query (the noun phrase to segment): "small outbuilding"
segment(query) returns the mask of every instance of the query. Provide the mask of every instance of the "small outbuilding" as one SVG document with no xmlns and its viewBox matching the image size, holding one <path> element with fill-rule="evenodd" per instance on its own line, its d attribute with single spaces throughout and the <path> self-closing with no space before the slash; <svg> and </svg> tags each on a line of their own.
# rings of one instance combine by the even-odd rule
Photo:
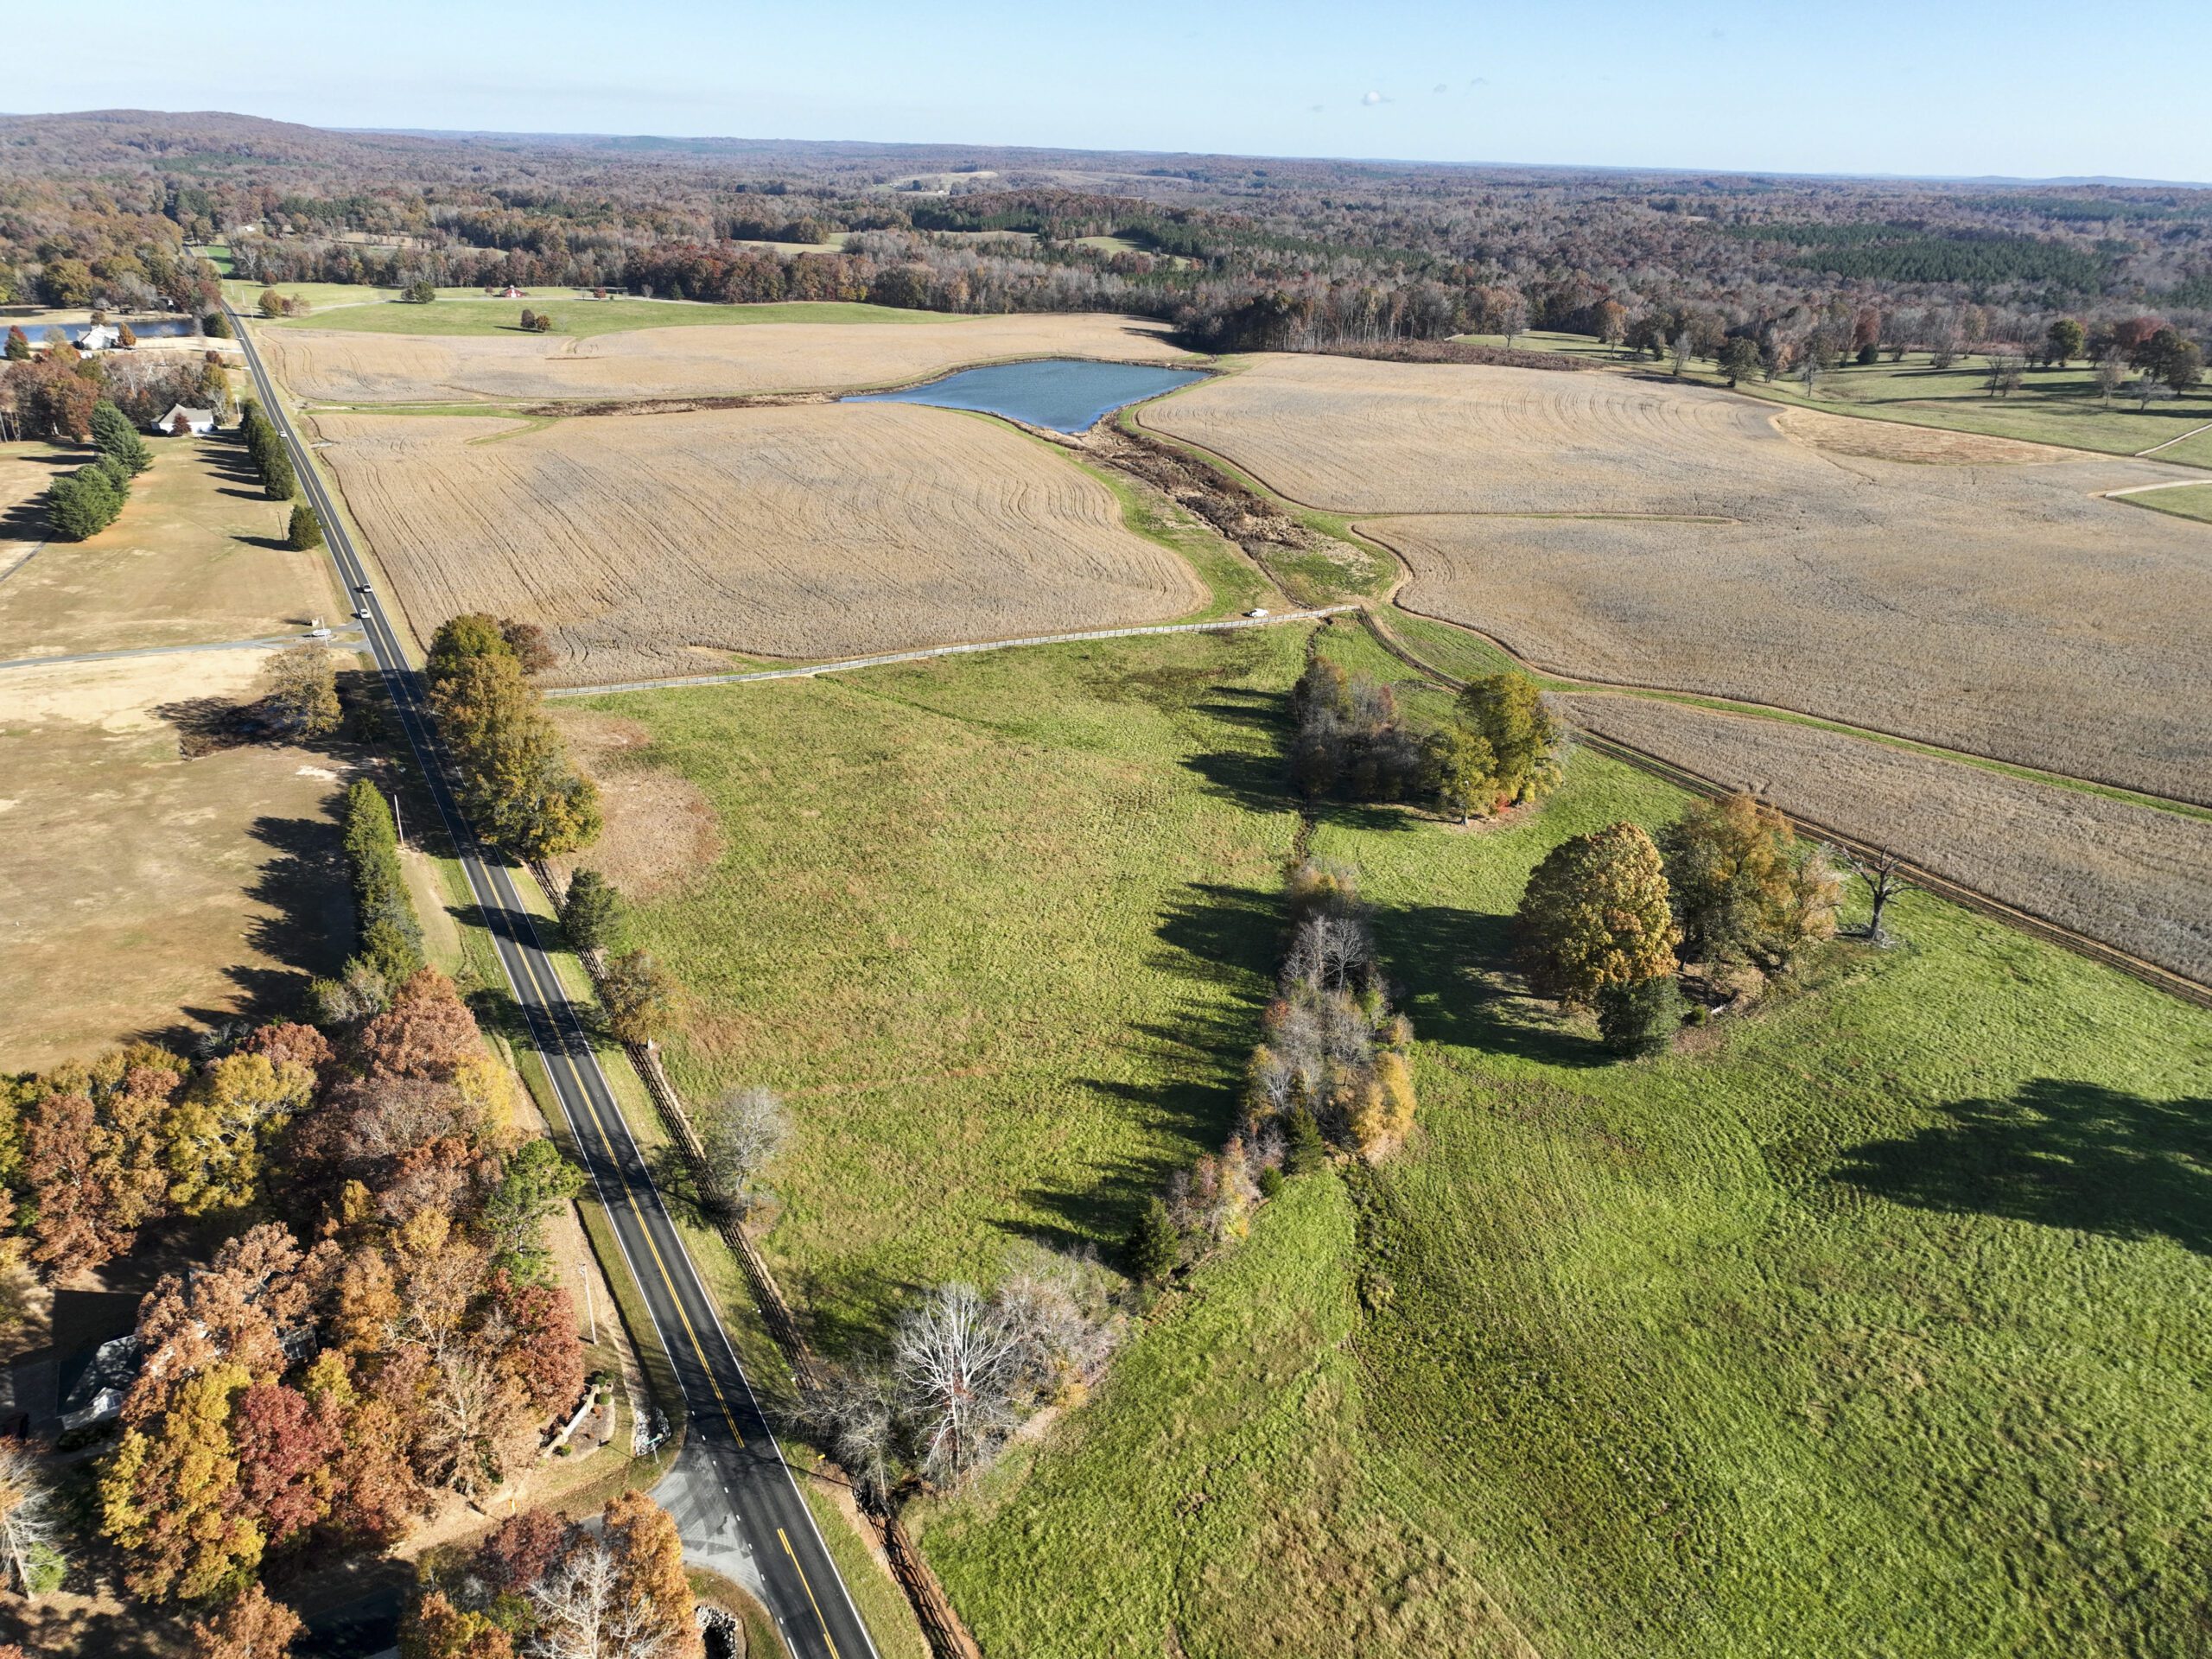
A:
<svg viewBox="0 0 2212 1659">
<path fill-rule="evenodd" d="M 213 410 L 190 407 L 178 404 L 151 424 L 154 432 L 164 435 L 204 435 L 214 430 L 216 420 Z"/>
</svg>

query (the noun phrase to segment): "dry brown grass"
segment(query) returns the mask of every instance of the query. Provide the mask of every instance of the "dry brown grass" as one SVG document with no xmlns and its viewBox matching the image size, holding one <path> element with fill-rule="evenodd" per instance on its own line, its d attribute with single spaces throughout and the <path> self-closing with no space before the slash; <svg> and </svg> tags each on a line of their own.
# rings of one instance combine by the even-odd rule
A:
<svg viewBox="0 0 2212 1659">
<path fill-rule="evenodd" d="M 259 338 L 277 378 L 303 398 L 338 403 L 691 397 L 872 387 L 904 384 L 977 362 L 1058 354 L 1147 362 L 1185 358 L 1156 321 L 1104 315 L 1075 314 L 952 318 L 922 324 L 818 323 L 719 325 L 645 329 L 590 337 L 429 337 L 286 329 L 264 330 Z"/>
<path fill-rule="evenodd" d="M 1748 788 L 1844 834 L 1890 848 L 1933 873 L 2198 980 L 2212 983 L 2212 823 L 2027 780 L 1797 723 L 1717 714 L 1657 700 L 1621 696 L 1579 696 L 1566 699 L 1576 721 L 1721 782 Z"/>
<path fill-rule="evenodd" d="M 604 832 L 582 858 L 556 861 L 564 879 L 581 865 L 589 865 L 629 899 L 641 901 L 658 897 L 687 877 L 715 865 L 726 849 L 721 823 L 700 787 L 681 774 L 653 764 L 652 732 L 634 721 L 570 706 L 555 705 L 552 714 L 580 764 L 600 786 L 605 819 Z"/>
<path fill-rule="evenodd" d="M 2173 476 L 2154 464 L 1796 413 L 1785 416 L 1724 393 L 1626 377 L 1276 358 L 1146 409 L 1146 423 L 1215 448 L 1287 494 L 1336 512 L 1387 514 L 1362 524 L 1411 566 L 1408 607 L 1483 628 L 1535 664 L 1564 675 L 1719 694 L 1808 712 L 2057 771 L 2212 803 L 2212 533 L 2097 497 L 2099 492 Z"/>
<path fill-rule="evenodd" d="M 333 814 L 344 779 L 328 756 L 284 746 L 245 746 L 182 760 L 177 727 L 157 710 L 188 700 L 245 696 L 266 653 L 244 650 L 23 668 L 0 672 L 0 745 L 8 757 L 0 796 L 0 1071 L 38 1067 L 136 1035 L 202 1024 L 295 1000 L 309 972 L 329 972 L 347 948 L 351 927 Z"/>
<path fill-rule="evenodd" d="M 811 660 L 935 644 L 1156 621 L 1198 608 L 1205 592 L 1179 558 L 1125 528 L 1112 493 L 1055 452 L 991 422 L 921 406 L 857 404 L 560 420 L 533 429 L 503 418 L 327 414 L 316 417 L 350 507 L 390 575 L 419 639 L 453 613 L 480 608 L 541 622 L 561 658 L 550 677 L 562 683 L 595 683 L 717 670 L 732 652 Z"/>
<path fill-rule="evenodd" d="M 0 585 L 0 659 L 259 638 L 302 628 L 317 613 L 330 621 L 344 614 L 321 552 L 290 552 L 281 546 L 291 505 L 265 499 L 245 475 L 242 452 L 232 439 L 148 439 L 155 466 L 135 481 L 130 502 L 114 524 L 83 543 L 52 543 Z M 22 460 L 0 464 L 0 501 L 16 474 L 39 478 L 80 463 L 81 454 L 37 445 Z M 0 569 L 5 569 L 10 550 L 0 543 Z"/>
</svg>

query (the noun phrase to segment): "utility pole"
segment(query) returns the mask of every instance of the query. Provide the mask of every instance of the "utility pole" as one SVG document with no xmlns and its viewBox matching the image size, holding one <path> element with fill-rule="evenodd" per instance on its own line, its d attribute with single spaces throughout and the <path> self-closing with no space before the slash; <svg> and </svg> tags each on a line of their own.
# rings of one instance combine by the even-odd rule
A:
<svg viewBox="0 0 2212 1659">
<path fill-rule="evenodd" d="M 576 1268 L 582 1281 L 591 1334 L 590 1339 L 593 1346 L 598 1346 L 595 1311 L 595 1305 L 592 1294 L 588 1265 L 580 1262 Z"/>
<path fill-rule="evenodd" d="M 396 841 L 401 847 L 404 846 L 404 823 L 401 815 L 400 798 L 395 790 L 391 794 L 391 800 L 395 825 Z"/>
</svg>

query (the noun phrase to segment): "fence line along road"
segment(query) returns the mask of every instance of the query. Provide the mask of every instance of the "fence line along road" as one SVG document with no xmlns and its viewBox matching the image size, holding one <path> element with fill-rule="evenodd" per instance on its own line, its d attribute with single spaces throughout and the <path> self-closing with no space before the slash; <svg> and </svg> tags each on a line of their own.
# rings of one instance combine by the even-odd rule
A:
<svg viewBox="0 0 2212 1659">
<path fill-rule="evenodd" d="M 1222 632 L 1315 620 L 1363 608 L 1352 603 L 1256 617 L 1243 616 L 1206 622 L 1136 626 L 944 645 L 790 668 L 550 689 L 544 694 L 550 697 L 570 697 L 800 678 L 920 661 L 936 658 L 1038 645 L 1202 632 Z"/>
<path fill-rule="evenodd" d="M 694 1495 L 724 1511 L 714 1517 L 716 1532 L 735 1534 L 761 1578 L 762 1596 L 793 1659 L 874 1659 L 875 1649 L 748 1383 L 716 1310 L 671 1218 L 601 1065 L 580 1010 L 569 1001 L 506 864 L 480 846 L 451 787 L 452 768 L 432 722 L 420 680 L 375 596 L 346 529 L 278 398 L 241 317 L 226 303 L 264 410 L 295 458 L 300 486 L 323 520 L 329 554 L 346 590 L 355 595 L 367 639 L 423 779 L 457 855 L 538 1057 L 674 1371 L 690 1425 L 684 1457 L 705 1460 L 707 1478 L 692 1482 Z"/>
</svg>

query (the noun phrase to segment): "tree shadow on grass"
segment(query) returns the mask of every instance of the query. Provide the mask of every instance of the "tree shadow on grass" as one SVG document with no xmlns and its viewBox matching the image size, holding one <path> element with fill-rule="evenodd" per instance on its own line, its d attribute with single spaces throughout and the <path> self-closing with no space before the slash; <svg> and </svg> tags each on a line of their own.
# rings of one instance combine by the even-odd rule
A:
<svg viewBox="0 0 2212 1659">
<path fill-rule="evenodd" d="M 2024 1083 L 2010 1099 L 1967 1099 L 1941 1108 L 1945 1120 L 1908 1135 L 1852 1148 L 1836 1171 L 1837 1179 L 1898 1204 L 1948 1213 L 1978 1213 L 2135 1241 L 2164 1237 L 2201 1254 L 2212 1254 L 2212 1096 L 2158 1101 L 2081 1080 L 2037 1078 Z"/>
<path fill-rule="evenodd" d="M 1404 905 L 1379 906 L 1372 918 L 1386 972 L 1399 989 L 1399 1001 L 1420 1039 L 1478 1051 L 1510 1054 L 1541 1064 L 1580 1069 L 1613 1063 L 1601 1045 L 1548 1003 L 1527 995 L 1511 957 L 1510 915 L 1443 906 Z"/>
</svg>

